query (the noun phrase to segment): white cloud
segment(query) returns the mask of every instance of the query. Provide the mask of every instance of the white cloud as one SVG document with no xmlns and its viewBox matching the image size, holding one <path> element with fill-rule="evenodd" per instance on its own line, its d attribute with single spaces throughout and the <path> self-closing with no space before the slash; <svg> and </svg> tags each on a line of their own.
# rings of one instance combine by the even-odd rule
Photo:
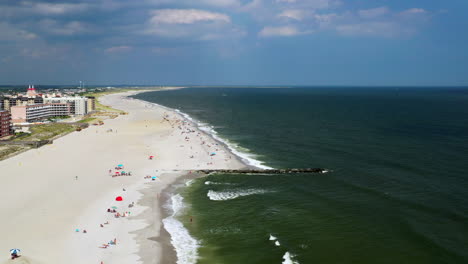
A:
<svg viewBox="0 0 468 264">
<path fill-rule="evenodd" d="M 147 35 L 152 35 L 171 38 L 186 38 L 192 40 L 217 40 L 222 39 L 237 38 L 245 36 L 245 31 L 231 23 L 230 17 L 226 14 L 196 9 L 159 9 L 151 11 L 151 16 L 147 23 L 145 28 L 140 32 Z"/>
<path fill-rule="evenodd" d="M 322 28 L 326 28 L 334 24 L 340 17 L 338 14 L 332 13 L 328 13 L 330 14 L 315 14 L 314 17 L 315 21 L 321 29 Z"/>
<path fill-rule="evenodd" d="M 240 2 L 237 0 L 198 0 L 198 2 L 203 4 L 220 7 L 221 7 L 240 6 Z"/>
<path fill-rule="evenodd" d="M 420 8 L 412 8 L 403 11 L 397 14 L 398 17 L 411 20 L 412 19 L 424 19 L 429 17 L 429 12 L 424 9 Z"/>
<path fill-rule="evenodd" d="M 34 33 L 21 29 L 18 28 L 13 25 L 4 22 L 0 22 L 0 40 L 17 41 L 22 41 L 36 39 L 37 35 Z"/>
<path fill-rule="evenodd" d="M 110 53 L 117 53 L 126 52 L 132 50 L 132 47 L 128 46 L 116 46 L 112 47 L 105 49 L 105 52 Z"/>
<path fill-rule="evenodd" d="M 341 5 L 341 1 L 339 0 L 292 0 L 294 1 L 288 0 L 280 0 L 280 2 L 284 2 L 290 5 L 302 8 L 315 9 L 328 9 Z"/>
<path fill-rule="evenodd" d="M 389 13 L 389 9 L 386 7 L 379 7 L 377 8 L 361 10 L 358 11 L 358 15 L 363 18 L 368 19 L 370 19 L 382 16 L 388 13 Z"/>
<path fill-rule="evenodd" d="M 67 3 L 41 3 L 27 2 L 23 2 L 23 6 L 29 8 L 31 8 L 33 12 L 45 15 L 60 15 L 70 13 L 81 12 L 87 10 L 90 6 L 84 3 L 75 4 Z"/>
<path fill-rule="evenodd" d="M 427 12 L 427 11 L 421 8 L 412 8 L 401 12 L 400 14 L 423 14 Z"/>
<path fill-rule="evenodd" d="M 349 36 L 373 36 L 392 37 L 401 34 L 401 27 L 397 23 L 393 22 L 368 22 L 366 23 L 361 23 L 341 25 L 337 26 L 336 29 L 339 34 Z"/>
<path fill-rule="evenodd" d="M 225 7 L 237 7 L 241 5 L 241 4 L 240 0 L 187 0 L 177 0 L 177 4 L 179 5 L 195 7 L 193 6 L 204 6 Z M 158 6 L 174 4 L 175 0 L 145 0 L 145 2 L 151 5 Z"/>
<path fill-rule="evenodd" d="M 39 22 L 39 24 L 44 32 L 55 35 L 59 35 L 68 36 L 80 34 L 84 33 L 89 32 L 91 31 L 86 24 L 83 23 L 78 21 L 71 21 L 67 23 L 61 25 L 58 21 L 50 19 L 44 19 Z"/>
<path fill-rule="evenodd" d="M 264 37 L 286 37 L 299 35 L 311 33 L 311 31 L 302 31 L 304 32 L 299 31 L 296 27 L 292 26 L 282 26 L 274 27 L 266 26 L 268 27 L 264 27 L 259 33 L 259 36 Z"/>
<path fill-rule="evenodd" d="M 230 17 L 224 14 L 202 10 L 194 9 L 161 9 L 152 11 L 152 16 L 149 23 L 156 24 L 191 24 L 199 22 L 221 22 L 230 23 Z"/>
<path fill-rule="evenodd" d="M 297 9 L 289 9 L 284 11 L 278 15 L 278 17 L 283 18 L 291 19 L 296 20 L 300 20 L 304 19 L 307 13 L 306 11 Z"/>
</svg>

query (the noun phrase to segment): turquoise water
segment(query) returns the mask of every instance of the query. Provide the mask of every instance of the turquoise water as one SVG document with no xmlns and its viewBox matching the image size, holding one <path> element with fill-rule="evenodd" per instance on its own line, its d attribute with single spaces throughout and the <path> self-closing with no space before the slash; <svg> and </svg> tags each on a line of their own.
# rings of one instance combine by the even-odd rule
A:
<svg viewBox="0 0 468 264">
<path fill-rule="evenodd" d="M 185 213 L 195 220 L 190 224 L 187 217 L 181 218 L 190 232 L 201 244 L 198 263 L 282 263 L 287 251 L 292 262 L 303 263 L 468 263 L 468 89 L 418 88 L 332 88 L 258 89 L 210 88 L 196 88 L 140 94 L 135 97 L 180 110 L 198 120 L 213 126 L 220 136 L 240 146 L 270 167 L 319 167 L 331 169 L 332 173 L 316 175 L 212 175 L 197 180 L 181 192 L 191 209 Z M 270 235 L 276 237 L 280 245 L 269 239 Z"/>
</svg>

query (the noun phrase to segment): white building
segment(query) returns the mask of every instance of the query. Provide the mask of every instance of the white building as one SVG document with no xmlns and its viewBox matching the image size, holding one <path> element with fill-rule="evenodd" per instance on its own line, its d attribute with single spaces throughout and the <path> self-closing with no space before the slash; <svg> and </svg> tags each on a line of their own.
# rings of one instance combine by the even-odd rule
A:
<svg viewBox="0 0 468 264">
<path fill-rule="evenodd" d="M 67 103 L 71 104 L 71 114 L 78 115 L 86 115 L 88 112 L 87 102 L 87 98 L 83 97 L 50 97 L 52 98 L 45 97 L 44 99 L 44 103 Z"/>
<path fill-rule="evenodd" d="M 26 123 L 40 121 L 51 117 L 64 116 L 70 115 L 71 108 L 71 104 L 67 103 L 49 103 L 47 104 L 39 104 L 29 105 L 15 106 L 11 107 L 11 119 L 13 123 Z"/>
</svg>

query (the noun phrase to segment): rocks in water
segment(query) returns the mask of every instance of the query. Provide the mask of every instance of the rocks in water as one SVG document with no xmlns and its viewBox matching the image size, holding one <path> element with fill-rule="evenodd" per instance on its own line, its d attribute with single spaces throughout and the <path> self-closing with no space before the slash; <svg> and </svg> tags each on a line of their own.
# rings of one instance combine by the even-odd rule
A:
<svg viewBox="0 0 468 264">
<path fill-rule="evenodd" d="M 253 169 L 225 170 L 196 170 L 196 172 L 205 173 L 205 174 L 216 173 L 225 173 L 246 174 L 281 174 L 302 173 L 325 173 L 329 171 L 327 169 L 317 168 L 291 168 L 289 169 Z"/>
</svg>

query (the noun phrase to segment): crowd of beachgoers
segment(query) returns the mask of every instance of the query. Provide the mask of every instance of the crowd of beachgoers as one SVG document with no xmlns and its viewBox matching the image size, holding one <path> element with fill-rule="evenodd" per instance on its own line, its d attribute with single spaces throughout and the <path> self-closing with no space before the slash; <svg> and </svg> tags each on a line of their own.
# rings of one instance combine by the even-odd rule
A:
<svg viewBox="0 0 468 264">
<path fill-rule="evenodd" d="M 192 170 L 203 169 L 232 169 L 244 167 L 223 145 L 198 129 L 197 125 L 176 112 L 166 108 L 126 97 L 137 92 L 128 92 L 124 94 L 114 94 L 101 97 L 103 103 L 130 113 L 107 121 L 104 125 L 74 133 L 55 140 L 54 144 L 31 150 L 0 162 L 1 184 L 9 187 L 2 191 L 0 232 L 3 236 L 0 240 L 0 264 L 4 257 L 13 263 L 53 264 L 66 263 L 72 264 L 93 263 L 162 263 L 176 263 L 176 255 L 172 258 L 174 250 L 163 247 L 160 241 L 172 240 L 165 231 L 161 233 L 162 223 L 160 195 L 170 186 Z M 11 260 L 10 248 L 22 250 L 19 258 Z M 60 161 L 49 166 L 51 160 Z M 148 197 L 144 192 L 152 193 Z M 19 174 L 23 177 L 12 177 Z"/>
</svg>

